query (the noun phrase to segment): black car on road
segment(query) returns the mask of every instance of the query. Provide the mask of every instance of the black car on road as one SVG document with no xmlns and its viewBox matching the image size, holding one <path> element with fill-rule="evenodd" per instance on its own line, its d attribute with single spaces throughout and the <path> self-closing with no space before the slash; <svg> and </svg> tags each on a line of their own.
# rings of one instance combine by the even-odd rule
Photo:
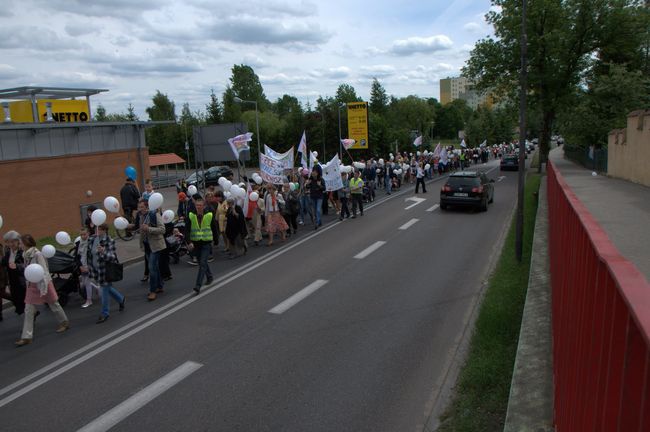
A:
<svg viewBox="0 0 650 432">
<path fill-rule="evenodd" d="M 214 166 L 205 171 L 198 171 L 198 180 L 197 177 L 197 172 L 192 173 L 186 180 L 187 185 L 196 185 L 201 182 L 205 181 L 205 187 L 218 185 L 218 178 L 223 177 L 231 181 L 234 175 L 232 169 L 227 166 Z"/>
<path fill-rule="evenodd" d="M 501 159 L 500 166 L 500 170 L 504 171 L 505 170 L 511 170 L 518 171 L 519 169 L 519 164 L 518 155 L 514 154 L 507 154 Z"/>
<path fill-rule="evenodd" d="M 487 177 L 484 172 L 474 171 L 462 171 L 451 174 L 442 188 L 440 194 L 440 208 L 445 211 L 448 206 L 470 206 L 483 211 L 487 211 L 488 203 L 492 203 L 494 199 L 494 180 Z"/>
</svg>

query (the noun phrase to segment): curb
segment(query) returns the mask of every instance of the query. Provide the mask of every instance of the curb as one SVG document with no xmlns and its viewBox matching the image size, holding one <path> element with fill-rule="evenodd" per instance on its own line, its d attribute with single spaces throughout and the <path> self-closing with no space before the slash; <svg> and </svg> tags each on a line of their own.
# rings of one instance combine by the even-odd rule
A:
<svg viewBox="0 0 650 432">
<path fill-rule="evenodd" d="M 538 206 L 533 240 L 529 279 L 511 385 L 504 428 L 504 432 L 554 432 L 553 419 L 553 377 L 551 305 L 551 296 L 548 243 L 549 222 L 548 217 L 547 186 L 544 177 L 539 192 Z"/>
</svg>

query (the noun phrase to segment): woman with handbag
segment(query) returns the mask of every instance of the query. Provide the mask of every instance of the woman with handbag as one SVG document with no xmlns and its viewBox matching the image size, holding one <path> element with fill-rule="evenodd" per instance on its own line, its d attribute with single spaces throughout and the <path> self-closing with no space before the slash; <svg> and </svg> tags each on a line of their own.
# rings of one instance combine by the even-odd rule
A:
<svg viewBox="0 0 650 432">
<path fill-rule="evenodd" d="M 49 271 L 47 260 L 37 248 L 34 238 L 31 235 L 27 234 L 21 237 L 21 241 L 25 250 L 23 255 L 25 262 L 25 267 L 31 264 L 38 264 L 44 269 L 44 277 L 40 282 L 36 283 L 28 282 L 26 287 L 25 308 L 25 313 L 21 338 L 15 342 L 16 347 L 21 347 L 31 343 L 33 339 L 35 318 L 39 313 L 36 308 L 36 305 L 48 304 L 50 309 L 56 316 L 59 322 L 59 326 L 55 332 L 62 333 L 69 329 L 69 322 L 66 315 L 58 301 L 58 296 L 54 287 Z"/>
<path fill-rule="evenodd" d="M 104 322 L 109 319 L 110 297 L 112 297 L 119 303 L 119 311 L 122 312 L 125 307 L 125 297 L 111 285 L 111 283 L 122 279 L 121 265 L 118 261 L 115 246 L 115 242 L 108 234 L 108 224 L 103 224 L 98 227 L 97 235 L 90 237 L 87 249 L 88 257 L 87 262 L 90 275 L 101 288 L 102 292 L 102 309 L 101 314 L 96 323 L 99 324 Z"/>
</svg>

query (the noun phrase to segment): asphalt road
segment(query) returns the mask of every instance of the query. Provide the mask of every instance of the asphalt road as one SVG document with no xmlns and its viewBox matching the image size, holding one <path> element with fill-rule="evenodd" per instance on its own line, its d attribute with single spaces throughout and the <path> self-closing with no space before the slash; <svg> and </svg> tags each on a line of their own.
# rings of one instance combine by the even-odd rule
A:
<svg viewBox="0 0 650 432">
<path fill-rule="evenodd" d="M 445 211 L 438 209 L 440 179 L 428 184 L 428 194 L 414 195 L 410 185 L 387 197 L 379 190 L 380 199 L 370 206 L 363 217 L 339 222 L 330 215 L 329 222 L 316 232 L 306 227 L 284 245 L 252 248 L 245 258 L 234 260 L 217 259 L 211 266 L 218 278 L 197 297 L 190 295 L 197 268 L 182 264 L 173 267 L 174 279 L 157 302 L 145 301 L 146 286 L 139 283 L 142 263 L 126 268 L 126 279 L 117 286 L 127 294 L 126 312 L 118 313 L 114 304 L 109 322 L 96 326 L 99 304 L 82 311 L 80 299 L 73 299 L 67 308 L 73 328 L 65 334 L 56 335 L 53 314 L 43 312 L 38 319 L 34 344 L 15 350 L 12 343 L 19 335 L 22 321 L 7 311 L 0 327 L 0 428 L 13 431 L 72 431 L 76 430 L 161 431 L 420 431 L 440 390 L 484 280 L 497 243 L 512 212 L 516 197 L 516 173 L 501 174 L 494 160 L 485 167 L 496 180 L 495 201 L 486 213 L 463 210 Z M 413 197 L 426 199 L 417 204 Z"/>
</svg>

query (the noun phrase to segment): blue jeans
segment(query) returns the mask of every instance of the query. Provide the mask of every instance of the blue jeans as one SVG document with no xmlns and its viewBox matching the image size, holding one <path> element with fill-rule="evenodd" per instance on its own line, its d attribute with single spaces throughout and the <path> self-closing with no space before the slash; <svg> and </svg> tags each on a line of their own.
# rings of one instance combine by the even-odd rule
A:
<svg viewBox="0 0 650 432">
<path fill-rule="evenodd" d="M 196 282 L 196 287 L 200 288 L 203 283 L 204 276 L 208 278 L 208 279 L 212 279 L 212 274 L 208 264 L 208 259 L 211 254 L 212 250 L 211 244 L 205 243 L 194 249 L 199 262 L 199 269 Z"/>
<path fill-rule="evenodd" d="M 306 221 L 305 216 L 309 214 L 311 214 L 310 205 L 310 197 L 307 195 L 302 195 L 300 198 L 300 218 L 303 223 L 307 222 Z"/>
<path fill-rule="evenodd" d="M 163 289 L 163 282 L 161 276 L 159 264 L 160 258 L 160 251 L 156 252 L 150 251 L 148 255 L 149 281 L 149 291 L 154 294 L 157 289 Z"/>
<path fill-rule="evenodd" d="M 118 303 L 122 303 L 124 300 L 124 296 L 115 289 L 110 283 L 105 283 L 107 284 L 101 285 L 102 292 L 102 296 L 101 300 L 102 302 L 102 307 L 101 312 L 102 316 L 109 316 L 110 301 L 110 297 L 113 297 Z"/>
<path fill-rule="evenodd" d="M 312 206 L 316 208 L 315 209 L 314 213 L 316 220 L 316 226 L 321 225 L 321 219 L 322 209 L 323 199 L 321 198 L 313 198 L 312 196 L 311 200 L 312 202 Z"/>
<path fill-rule="evenodd" d="M 385 188 L 387 193 L 391 193 L 392 187 L 392 179 L 389 177 L 391 176 L 386 175 L 385 178 Z"/>
</svg>

